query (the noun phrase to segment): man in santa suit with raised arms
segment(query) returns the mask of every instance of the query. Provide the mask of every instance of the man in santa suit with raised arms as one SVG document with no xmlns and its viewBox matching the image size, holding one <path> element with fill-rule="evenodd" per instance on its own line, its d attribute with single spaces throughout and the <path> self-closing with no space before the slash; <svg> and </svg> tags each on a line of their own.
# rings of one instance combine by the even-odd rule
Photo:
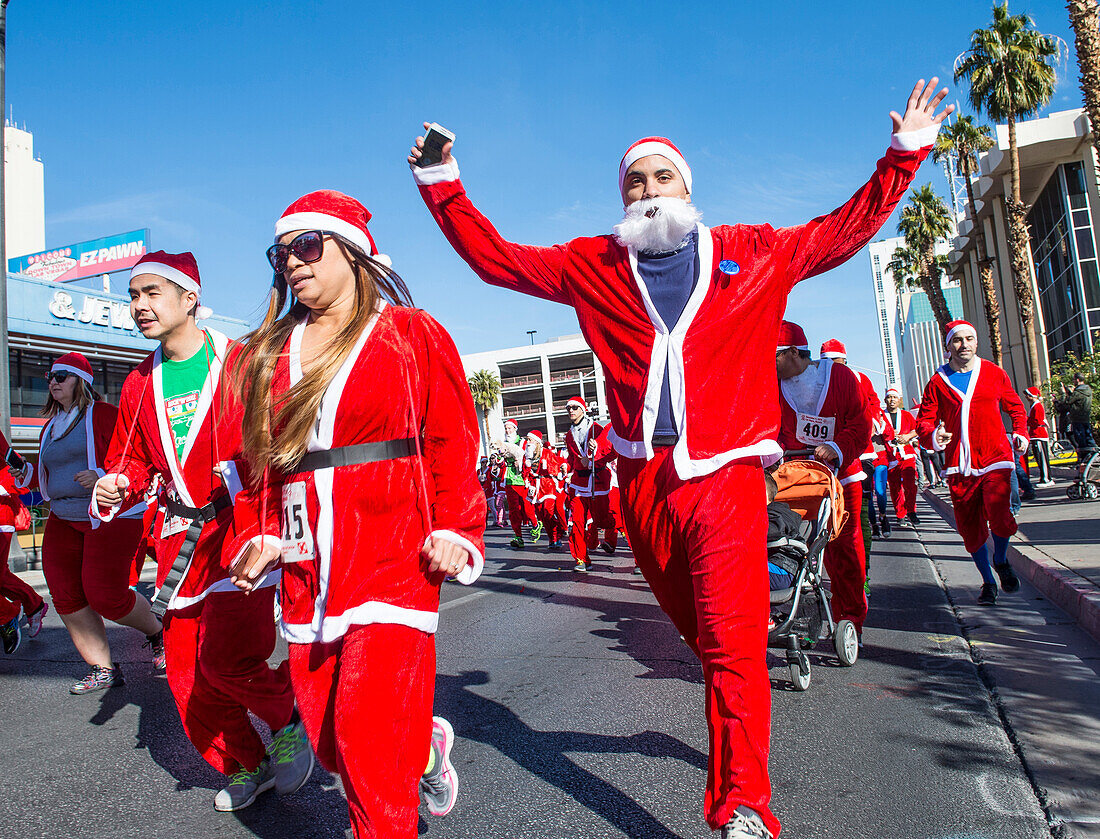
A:
<svg viewBox="0 0 1100 839">
<path fill-rule="evenodd" d="M 861 530 L 862 481 L 865 476 L 860 457 L 871 438 L 871 421 L 866 409 L 866 400 L 857 376 L 844 365 L 827 358 L 812 360 L 804 331 L 799 325 L 784 320 L 780 327 L 776 351 L 776 369 L 780 384 L 781 421 L 778 442 L 785 450 L 814 449 L 814 459 L 825 463 L 835 471 L 842 488 L 847 519 L 841 531 L 826 547 L 824 561 L 831 585 L 833 617 L 835 621 L 850 620 L 861 638 L 867 611 L 865 590 L 866 556 Z"/>
<path fill-rule="evenodd" d="M 201 280 L 193 254 L 156 252 L 145 255 L 132 269 L 130 279 L 131 314 L 143 335 L 161 344 L 125 380 L 104 474 L 94 486 L 91 513 L 104 521 L 140 500 L 158 473 L 165 480 L 154 530 L 158 566 L 156 607 L 162 612 L 167 678 L 187 736 L 210 765 L 230 778 L 214 800 L 215 810 L 230 811 L 249 806 L 259 794 L 275 786 L 282 793 L 293 792 L 307 781 L 315 760 L 296 710 L 286 663 L 274 670 L 266 662 L 275 649 L 274 601 L 278 572 L 271 573 L 249 595 L 236 588 L 222 562 L 222 545 L 232 527 L 232 498 L 240 488 L 242 407 L 231 396 L 223 376 L 230 341 L 224 334 L 197 326 Z M 250 717 L 250 712 L 266 722 L 276 736 L 266 749 Z"/>
<path fill-rule="evenodd" d="M 484 281 L 576 308 L 582 333 L 604 367 L 611 420 L 608 436 L 618 453 L 624 524 L 636 557 L 658 601 L 703 663 L 711 753 L 704 807 L 707 823 L 725 839 L 754 839 L 776 835 L 780 826 L 771 812 L 767 761 L 770 725 L 770 689 L 765 661 L 769 599 L 767 572 L 765 494 L 762 461 L 772 462 L 778 455 L 778 387 L 768 362 L 788 295 L 796 282 L 834 268 L 858 252 L 884 223 L 911 182 L 951 107 L 935 112 L 946 91 L 936 94 L 934 80 L 915 86 L 903 115 L 892 113 L 894 136 L 870 181 L 839 209 L 800 226 L 776 230 L 768 225 L 705 227 L 691 202 L 692 173 L 680 151 L 667 139 L 651 137 L 631 145 L 619 164 L 618 181 L 626 215 L 613 234 L 580 239 L 548 248 L 507 242 L 468 199 L 449 145 L 443 146 L 441 164 L 419 168 L 423 140 L 418 138 L 408 158 L 427 206 L 450 243 Z"/>
<path fill-rule="evenodd" d="M 921 446 L 945 453 L 946 475 L 958 531 L 984 581 L 977 602 L 982 605 L 995 605 L 997 597 L 995 570 L 1006 593 L 1016 592 L 1021 586 L 1007 558 L 1008 542 L 1018 527 L 1010 510 L 1011 480 L 1015 457 L 1028 450 L 1027 414 L 1006 373 L 998 365 L 977 356 L 977 333 L 973 326 L 962 319 L 949 323 L 945 343 L 949 359 L 926 384 L 916 423 Z M 1011 417 L 1012 444 L 1006 435 L 1002 418 L 1002 410 Z M 991 533 L 994 547 L 991 569 L 987 541 Z"/>
</svg>

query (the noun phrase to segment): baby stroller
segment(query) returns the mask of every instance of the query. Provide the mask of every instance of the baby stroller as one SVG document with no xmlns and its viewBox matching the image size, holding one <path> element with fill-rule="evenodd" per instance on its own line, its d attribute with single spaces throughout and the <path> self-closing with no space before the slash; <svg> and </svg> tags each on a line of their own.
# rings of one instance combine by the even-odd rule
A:
<svg viewBox="0 0 1100 839">
<path fill-rule="evenodd" d="M 786 538 L 768 542 L 769 561 L 789 568 L 794 560 L 792 586 L 771 593 L 772 618 L 776 626 L 769 631 L 768 644 L 770 648 L 785 649 L 788 666 L 795 690 L 804 691 L 810 686 L 811 676 L 807 650 L 812 649 L 819 641 L 831 639 L 839 662 L 844 666 L 852 666 L 858 658 L 858 636 L 854 624 L 846 619 L 834 624 L 829 606 L 829 593 L 823 585 L 823 566 L 825 546 L 839 533 L 847 518 L 839 482 L 827 466 L 812 460 L 796 459 L 812 453 L 811 451 L 785 452 L 786 459 L 773 475 L 779 488 L 774 500 L 786 503 L 802 518 L 800 538 Z"/>
</svg>

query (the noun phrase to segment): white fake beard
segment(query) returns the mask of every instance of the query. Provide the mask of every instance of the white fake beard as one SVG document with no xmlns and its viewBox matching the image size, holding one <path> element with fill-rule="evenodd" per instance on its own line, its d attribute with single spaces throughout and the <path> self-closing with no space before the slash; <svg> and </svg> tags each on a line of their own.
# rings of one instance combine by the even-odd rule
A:
<svg viewBox="0 0 1100 839">
<path fill-rule="evenodd" d="M 613 228 L 616 240 L 624 247 L 633 247 L 637 252 L 666 253 L 675 250 L 700 220 L 702 214 L 695 206 L 680 198 L 663 196 L 637 201 L 625 208 L 623 220 Z"/>
</svg>

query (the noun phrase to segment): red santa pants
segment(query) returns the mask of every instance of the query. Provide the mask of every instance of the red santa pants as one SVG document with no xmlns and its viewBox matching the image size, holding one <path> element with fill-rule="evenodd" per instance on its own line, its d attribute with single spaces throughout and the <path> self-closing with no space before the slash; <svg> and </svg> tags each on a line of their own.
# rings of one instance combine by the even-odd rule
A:
<svg viewBox="0 0 1100 839">
<path fill-rule="evenodd" d="M 997 469 L 980 476 L 966 476 L 952 475 L 947 478 L 956 521 L 956 527 L 968 552 L 972 553 L 978 550 L 985 544 L 990 532 L 1000 537 L 1009 538 L 1017 532 L 1017 524 L 1010 510 L 1011 482 L 1009 469 Z"/>
<path fill-rule="evenodd" d="M 0 531 L 0 623 L 6 623 L 16 618 L 21 607 L 25 615 L 32 615 L 42 607 L 44 602 L 34 589 L 9 569 L 8 556 L 13 532 Z"/>
<path fill-rule="evenodd" d="M 253 771 L 262 761 L 267 751 L 249 716 L 250 710 L 274 731 L 284 728 L 293 717 L 294 700 L 286 661 L 275 670 L 266 663 L 275 648 L 274 601 L 276 586 L 266 586 L 246 595 L 242 592 L 215 592 L 186 609 L 169 611 L 164 617 L 164 638 L 168 682 L 189 740 L 212 767 L 227 776 L 243 768 Z"/>
<path fill-rule="evenodd" d="M 507 485 L 506 490 L 510 523 L 516 537 L 523 539 L 521 528 L 524 523 L 533 525 L 537 520 L 537 514 L 527 495 L 527 488 L 523 485 Z"/>
<path fill-rule="evenodd" d="M 129 587 L 130 574 L 135 555 L 142 540 L 143 526 L 141 519 L 117 518 L 109 522 L 100 522 L 96 529 L 87 521 L 67 521 L 51 513 L 45 527 L 42 549 L 44 575 L 58 615 L 72 614 L 88 606 L 104 618 L 117 621 L 132 612 L 137 596 Z"/>
<path fill-rule="evenodd" d="M 318 759 L 325 768 L 340 775 L 348 801 L 350 820 L 356 839 L 414 839 L 417 835 L 419 795 L 418 782 L 424 771 L 430 748 L 435 675 L 435 636 L 405 626 L 390 624 L 355 625 L 343 637 L 331 643 L 290 644 L 290 671 L 300 714 Z"/>
<path fill-rule="evenodd" d="M 915 464 L 912 460 L 906 462 L 888 470 L 887 479 L 897 518 L 900 521 L 910 515 L 915 514 L 916 497 L 917 493 L 916 488 L 917 473 Z"/>
<path fill-rule="evenodd" d="M 619 458 L 619 473 L 623 520 L 637 561 L 658 602 L 702 663 L 706 686 L 706 709 L 710 738 L 710 756 L 704 810 L 707 823 L 716 831 L 729 821 L 740 804 L 759 812 L 774 835 L 780 826 L 769 807 L 771 792 L 767 766 L 770 734 L 770 686 L 766 664 L 767 625 L 769 605 L 766 546 L 767 525 L 763 471 L 758 464 L 730 464 L 708 476 L 684 482 L 675 473 L 671 448 L 658 448 L 652 461 Z"/>
<path fill-rule="evenodd" d="M 613 528 L 614 523 L 610 513 L 609 498 L 608 494 L 589 496 L 571 494 L 570 504 L 572 527 L 569 542 L 571 555 L 574 561 L 588 561 L 588 551 L 596 547 L 600 529 Z M 617 543 L 616 537 L 613 542 Z"/>
<path fill-rule="evenodd" d="M 858 480 L 841 487 L 848 517 L 839 535 L 825 547 L 824 562 L 830 581 L 832 615 L 835 621 L 850 619 L 861 633 L 868 609 L 865 591 L 866 571 L 866 554 L 861 528 L 862 502 L 862 485 Z"/>
<path fill-rule="evenodd" d="M 556 541 L 563 538 L 565 530 L 565 512 L 564 501 L 560 495 L 555 497 L 541 500 L 534 507 L 538 520 L 542 522 L 547 533 L 549 541 Z"/>
</svg>

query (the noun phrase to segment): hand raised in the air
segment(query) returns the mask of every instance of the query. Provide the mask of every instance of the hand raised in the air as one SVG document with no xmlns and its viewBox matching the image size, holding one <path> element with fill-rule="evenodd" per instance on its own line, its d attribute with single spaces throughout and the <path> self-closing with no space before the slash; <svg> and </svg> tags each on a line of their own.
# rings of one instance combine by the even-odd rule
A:
<svg viewBox="0 0 1100 839">
<path fill-rule="evenodd" d="M 939 124 L 956 109 L 954 105 L 948 105 L 938 115 L 935 110 L 949 91 L 945 86 L 937 95 L 934 90 L 940 79 L 933 76 L 926 86 L 924 78 L 918 81 L 908 99 L 905 113 L 901 116 L 895 111 L 890 112 L 894 133 L 917 131 L 934 124 Z"/>
</svg>

